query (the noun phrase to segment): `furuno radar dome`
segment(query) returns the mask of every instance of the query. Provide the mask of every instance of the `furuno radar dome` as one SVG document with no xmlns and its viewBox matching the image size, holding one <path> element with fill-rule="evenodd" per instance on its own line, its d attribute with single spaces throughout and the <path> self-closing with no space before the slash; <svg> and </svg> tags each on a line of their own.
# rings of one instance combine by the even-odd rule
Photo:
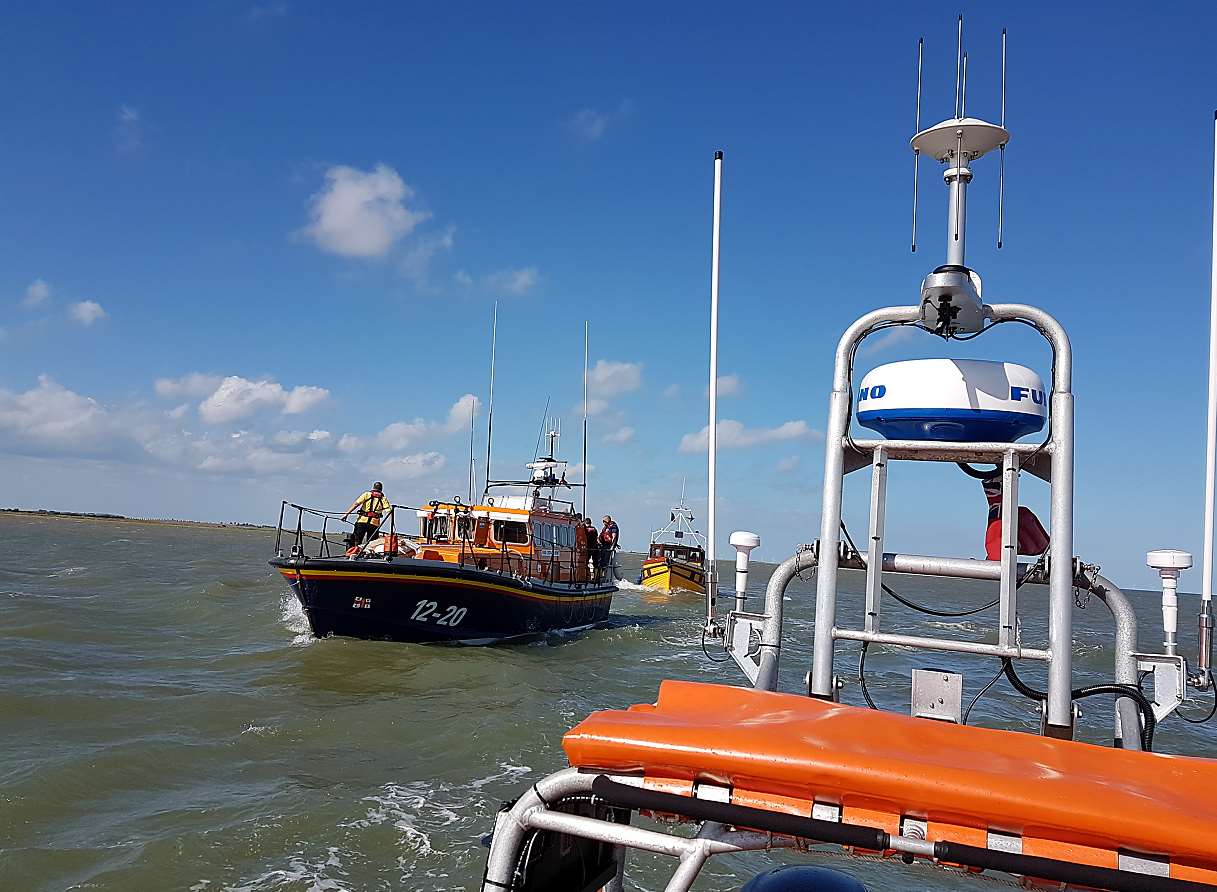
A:
<svg viewBox="0 0 1217 892">
<path fill-rule="evenodd" d="M 885 364 L 872 370 L 863 378 L 857 397 L 857 418 L 860 424 L 890 439 L 966 442 L 1011 442 L 1042 429 L 1047 415 L 1045 386 L 1039 375 L 1029 368 L 1011 363 L 980 360 L 924 359 Z"/>
</svg>

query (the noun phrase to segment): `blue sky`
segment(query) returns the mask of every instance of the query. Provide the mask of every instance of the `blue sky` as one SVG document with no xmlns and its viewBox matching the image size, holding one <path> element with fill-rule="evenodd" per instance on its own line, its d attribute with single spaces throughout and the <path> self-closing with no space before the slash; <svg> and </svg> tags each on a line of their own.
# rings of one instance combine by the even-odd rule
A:
<svg viewBox="0 0 1217 892">
<path fill-rule="evenodd" d="M 908 252 L 915 41 L 927 36 L 925 121 L 951 114 L 955 8 L 878 3 L 861 15 L 846 7 L 628 4 L 602 8 L 445 5 L 441 8 L 234 1 L 191 6 L 58 4 L 11 8 L 0 36 L 0 102 L 6 123 L 0 153 L 0 504 L 223 520 L 271 521 L 281 498 L 342 507 L 375 476 L 407 504 L 465 491 L 468 407 L 485 396 L 490 308 L 500 302 L 495 474 L 530 459 L 546 399 L 564 421 L 566 455 L 577 461 L 582 323 L 591 320 L 595 414 L 591 421 L 592 510 L 620 516 L 626 545 L 640 547 L 688 476 L 691 502 L 704 509 L 704 456 L 684 439 L 704 428 L 712 151 L 725 150 L 721 371 L 732 378 L 719 417 L 735 422 L 720 457 L 722 530 L 757 529 L 767 561 L 816 536 L 832 347 L 849 321 L 874 306 L 915 302 L 920 277 L 943 260 L 945 193 L 931 163 L 922 168 L 921 250 Z M 1044 305 L 1072 332 L 1079 413 L 1077 551 L 1134 586 L 1151 582 L 1142 561 L 1148 547 L 1200 548 L 1212 151 L 1217 62 L 1209 44 L 1217 8 L 1199 3 L 1149 11 L 1142 5 L 966 4 L 970 112 L 997 117 L 998 32 L 1010 28 L 1006 248 L 995 252 L 996 162 L 979 161 L 970 204 L 969 262 L 985 277 L 987 298 Z M 890 483 L 890 545 L 903 551 L 981 553 L 985 505 L 977 486 L 952 469 L 897 466 Z M 1048 371 L 1046 350 L 1020 331 L 946 348 L 926 336 L 872 347 L 860 364 L 931 355 L 1011 359 Z M 865 528 L 865 480 L 855 474 L 846 513 L 857 535 Z M 1028 481 L 1024 501 L 1041 506 L 1043 487 Z"/>
</svg>

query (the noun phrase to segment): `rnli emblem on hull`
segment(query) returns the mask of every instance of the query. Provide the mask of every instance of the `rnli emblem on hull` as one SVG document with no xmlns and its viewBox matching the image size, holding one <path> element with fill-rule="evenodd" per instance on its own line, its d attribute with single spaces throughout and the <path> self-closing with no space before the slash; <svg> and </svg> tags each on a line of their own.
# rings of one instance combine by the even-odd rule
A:
<svg viewBox="0 0 1217 892">
<path fill-rule="evenodd" d="M 369 608 L 373 605 L 371 599 L 367 597 L 355 597 L 352 606 L 354 608 Z"/>
</svg>

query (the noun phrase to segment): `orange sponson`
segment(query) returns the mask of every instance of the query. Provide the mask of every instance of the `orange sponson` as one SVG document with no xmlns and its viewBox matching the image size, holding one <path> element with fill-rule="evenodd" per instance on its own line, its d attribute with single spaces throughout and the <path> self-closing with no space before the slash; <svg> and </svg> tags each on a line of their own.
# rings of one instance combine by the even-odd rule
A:
<svg viewBox="0 0 1217 892">
<path fill-rule="evenodd" d="M 992 829 L 1061 844 L 1171 856 L 1173 874 L 1217 879 L 1217 855 L 1212 844 L 1217 832 L 1217 760 L 1136 752 L 1011 732 L 970 727 L 880 712 L 793 695 L 701 683 L 664 681 L 656 704 L 594 713 L 564 736 L 563 746 L 572 766 L 645 774 L 648 779 L 699 780 L 733 787 L 733 801 L 755 805 L 767 797 L 836 803 L 850 812 L 919 817 L 955 831 L 944 837 L 977 844 L 976 831 Z"/>
</svg>

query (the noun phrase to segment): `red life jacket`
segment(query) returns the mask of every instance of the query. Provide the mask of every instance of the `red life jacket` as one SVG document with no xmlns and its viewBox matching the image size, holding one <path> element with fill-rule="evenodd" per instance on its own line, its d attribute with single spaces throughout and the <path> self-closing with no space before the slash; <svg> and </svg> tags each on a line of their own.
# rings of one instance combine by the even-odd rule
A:
<svg viewBox="0 0 1217 892">
<path fill-rule="evenodd" d="M 989 505 L 985 540 L 986 560 L 1000 561 L 1002 546 L 1001 490 L 1000 477 L 984 481 L 985 494 Z M 1019 506 L 1016 533 L 1017 555 L 1040 555 L 1049 547 L 1050 537 L 1034 513 L 1024 506 Z"/>
</svg>

